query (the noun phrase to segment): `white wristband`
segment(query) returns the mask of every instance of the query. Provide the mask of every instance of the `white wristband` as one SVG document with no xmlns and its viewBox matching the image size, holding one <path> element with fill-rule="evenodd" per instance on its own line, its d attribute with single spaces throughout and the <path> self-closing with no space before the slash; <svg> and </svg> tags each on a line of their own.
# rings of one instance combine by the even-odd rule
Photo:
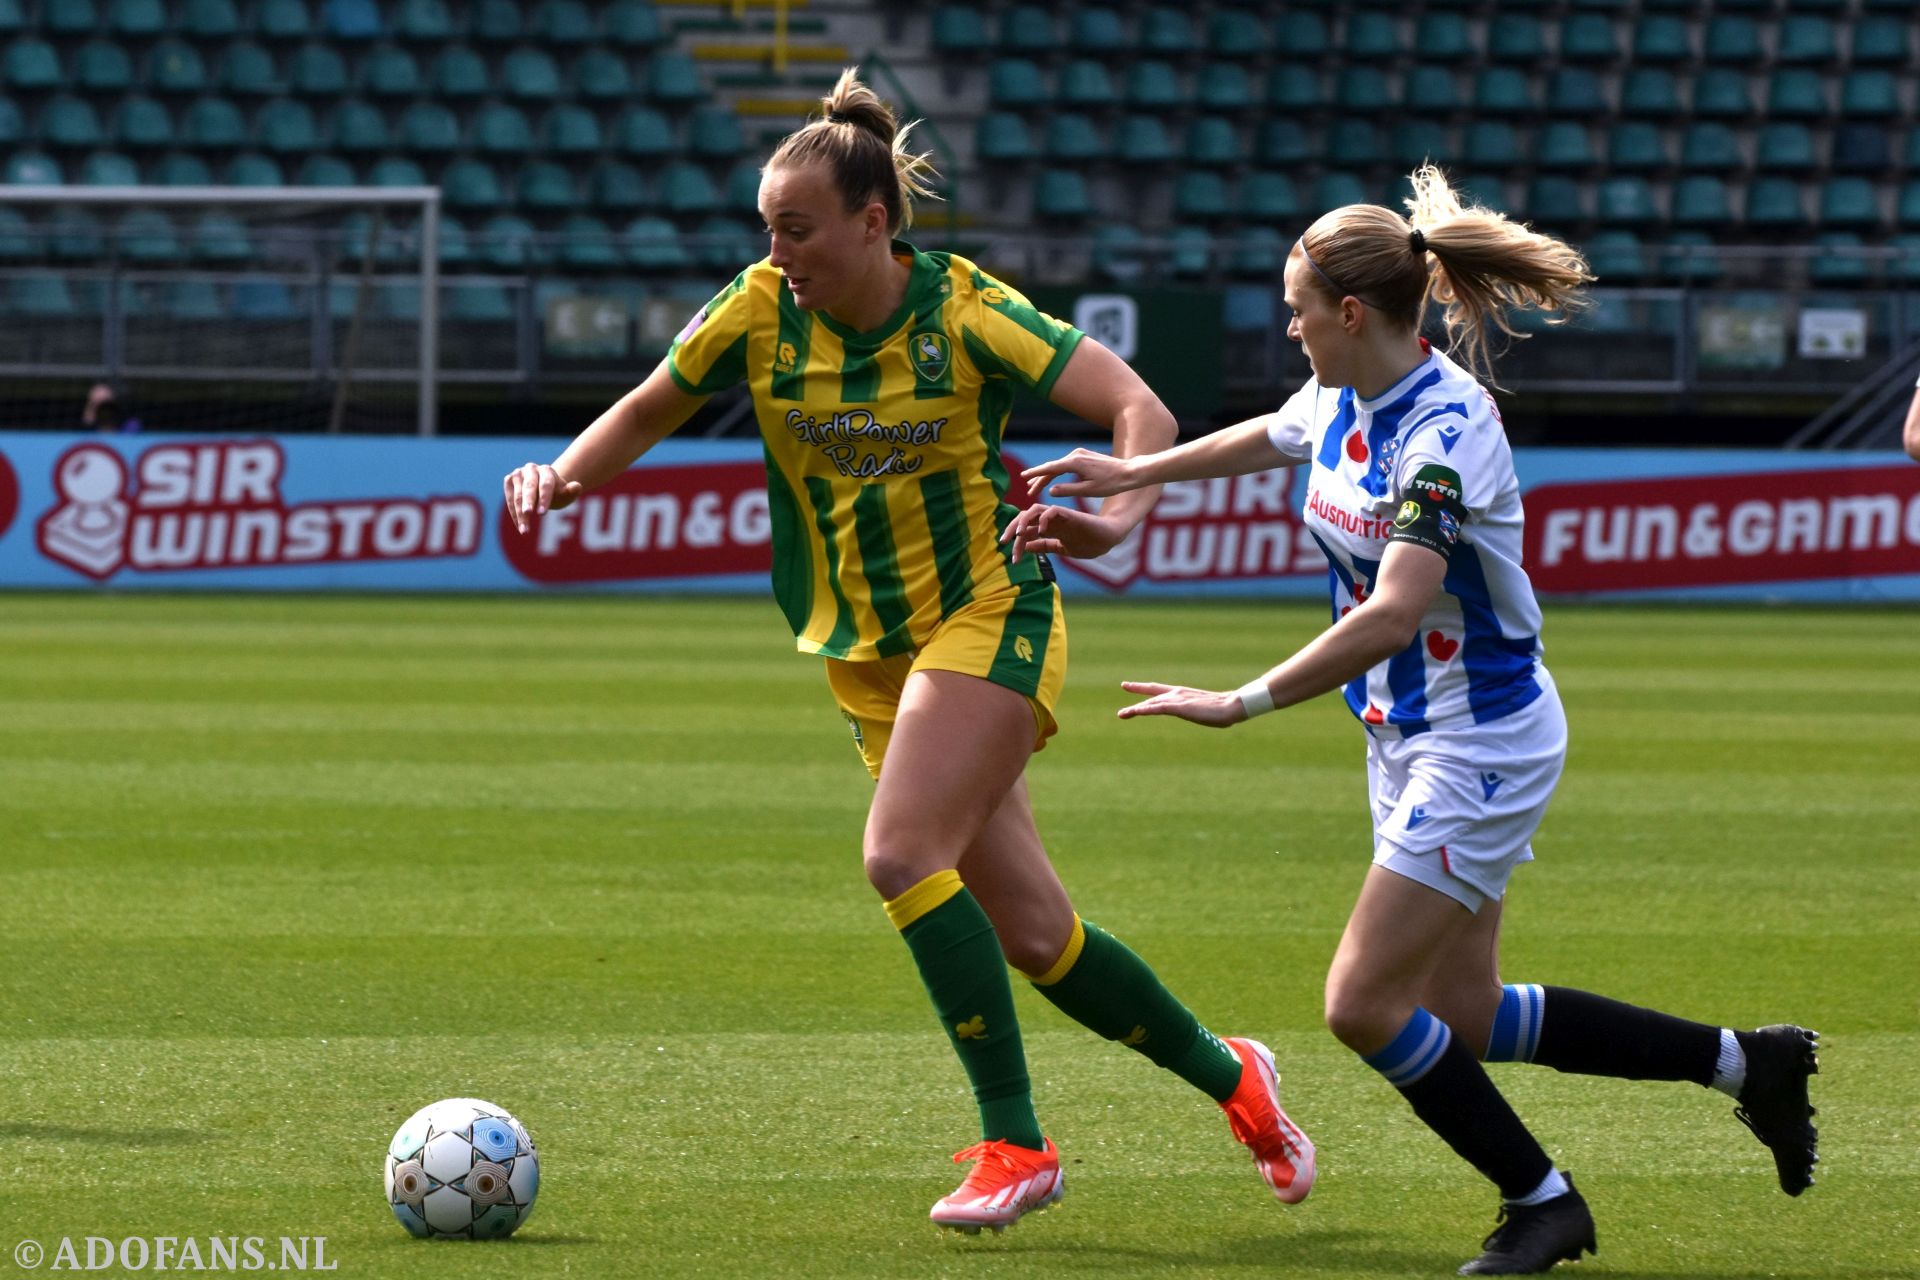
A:
<svg viewBox="0 0 1920 1280">
<path fill-rule="evenodd" d="M 1246 714 L 1247 720 L 1258 716 L 1275 710 L 1275 704 L 1270 690 L 1264 677 L 1241 687 L 1236 693 Z"/>
</svg>

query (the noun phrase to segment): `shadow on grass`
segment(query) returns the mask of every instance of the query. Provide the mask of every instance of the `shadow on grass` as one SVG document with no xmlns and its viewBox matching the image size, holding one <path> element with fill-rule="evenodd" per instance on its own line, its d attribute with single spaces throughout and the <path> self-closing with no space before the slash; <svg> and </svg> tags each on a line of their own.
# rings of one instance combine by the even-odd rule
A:
<svg viewBox="0 0 1920 1280">
<path fill-rule="evenodd" d="M 67 1142 L 129 1147 L 177 1146 L 212 1141 L 221 1136 L 215 1133 L 175 1128 L 170 1129 L 158 1128 L 141 1129 L 102 1127 L 97 1128 L 16 1122 L 0 1125 L 0 1140 L 19 1139 L 53 1142 Z"/>
</svg>

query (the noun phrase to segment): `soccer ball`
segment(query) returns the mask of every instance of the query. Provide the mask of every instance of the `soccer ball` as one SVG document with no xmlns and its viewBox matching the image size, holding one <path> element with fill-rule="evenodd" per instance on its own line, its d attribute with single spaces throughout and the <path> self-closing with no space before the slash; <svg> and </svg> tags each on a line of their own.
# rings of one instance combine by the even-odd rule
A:
<svg viewBox="0 0 1920 1280">
<path fill-rule="evenodd" d="M 531 1213 L 539 1185 L 538 1154 L 526 1129 L 507 1111 L 487 1102 L 464 1097 L 435 1102 L 412 1115 L 393 1137 L 385 1163 L 385 1185 L 388 1203 L 399 1222 L 415 1237 L 502 1238 L 516 1230 Z"/>
</svg>

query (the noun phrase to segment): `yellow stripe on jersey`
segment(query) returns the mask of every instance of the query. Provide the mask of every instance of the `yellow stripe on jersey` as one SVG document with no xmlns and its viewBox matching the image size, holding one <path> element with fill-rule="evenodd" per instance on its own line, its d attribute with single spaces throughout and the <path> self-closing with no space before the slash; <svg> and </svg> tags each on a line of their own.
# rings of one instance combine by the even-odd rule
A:
<svg viewBox="0 0 1920 1280">
<path fill-rule="evenodd" d="M 917 649 L 941 618 L 980 594 L 995 594 L 1041 577 L 1034 558 L 1014 565 L 997 539 L 1016 509 L 1004 500 L 1011 480 L 1001 457 L 1001 440 L 1017 386 L 1046 397 L 1082 336 L 1076 328 L 1036 311 L 1025 297 L 958 256 L 922 253 L 896 240 L 893 251 L 912 271 L 901 308 L 872 332 L 858 333 L 823 313 L 797 309 L 779 271 L 764 261 L 749 267 L 695 316 L 668 352 L 669 373 L 688 394 L 707 395 L 745 380 L 750 388 L 768 462 L 776 595 L 803 651 L 858 661 Z"/>
</svg>

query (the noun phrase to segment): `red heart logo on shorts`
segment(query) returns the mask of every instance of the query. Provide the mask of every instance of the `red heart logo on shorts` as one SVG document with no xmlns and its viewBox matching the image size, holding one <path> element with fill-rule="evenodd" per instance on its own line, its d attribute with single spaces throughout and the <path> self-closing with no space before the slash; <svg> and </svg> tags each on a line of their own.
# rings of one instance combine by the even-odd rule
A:
<svg viewBox="0 0 1920 1280">
<path fill-rule="evenodd" d="M 1427 646 L 1430 653 L 1434 658 L 1442 662 L 1450 661 L 1460 649 L 1459 642 L 1448 638 L 1438 630 L 1427 633 Z"/>
</svg>

